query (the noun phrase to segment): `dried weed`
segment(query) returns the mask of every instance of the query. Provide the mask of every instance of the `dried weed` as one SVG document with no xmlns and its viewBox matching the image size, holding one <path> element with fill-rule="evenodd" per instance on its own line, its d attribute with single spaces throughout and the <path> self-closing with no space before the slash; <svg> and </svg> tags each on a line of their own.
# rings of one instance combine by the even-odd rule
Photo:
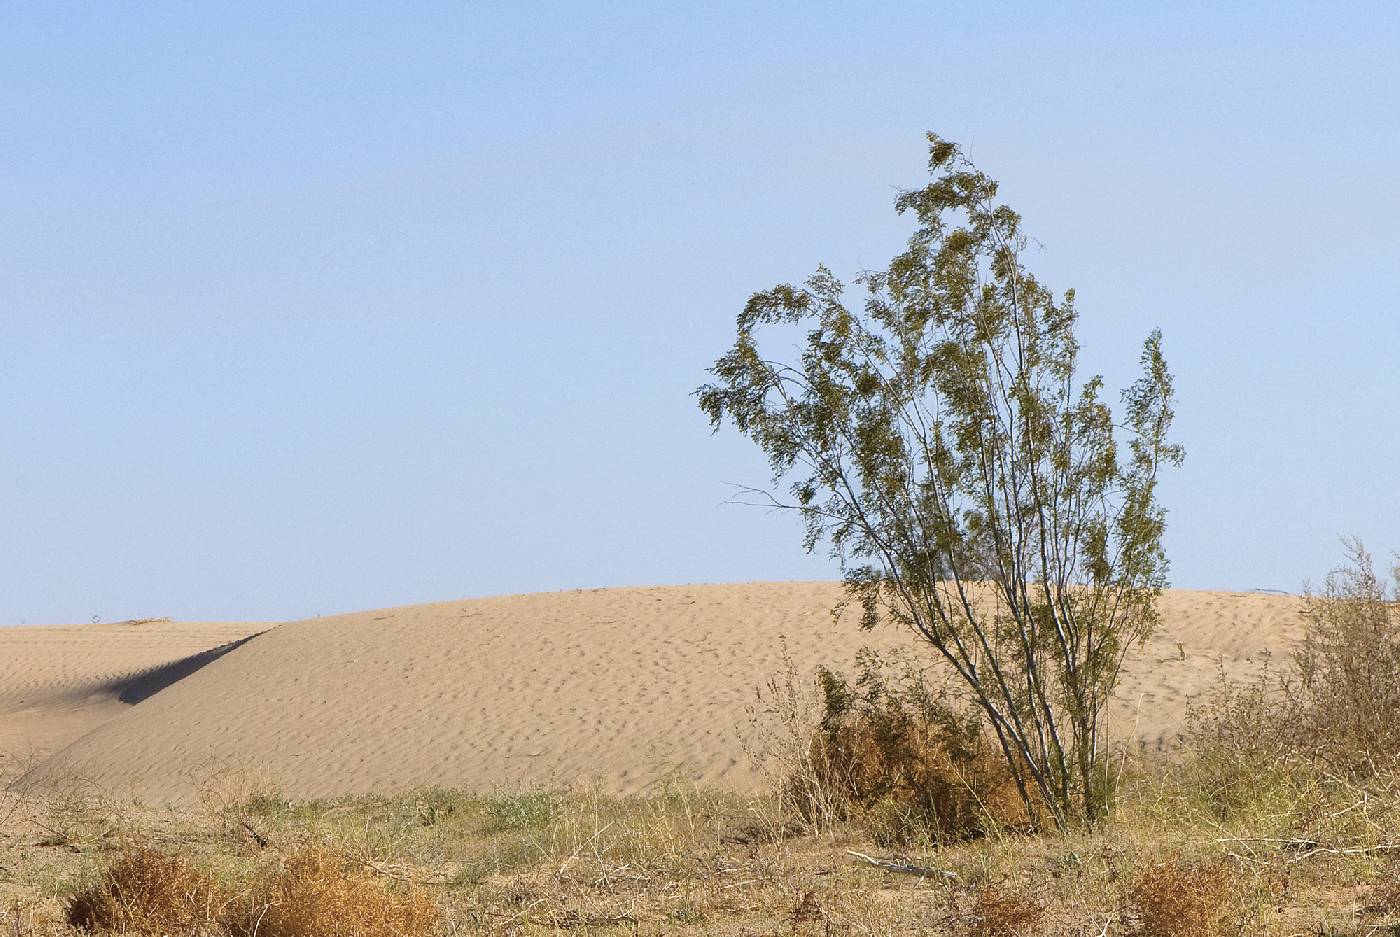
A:
<svg viewBox="0 0 1400 937">
<path fill-rule="evenodd" d="M 124 850 L 95 884 L 78 892 L 70 900 L 67 913 L 68 925 L 91 931 L 151 933 L 196 933 L 211 929 L 216 925 L 222 902 L 220 890 L 209 876 L 191 865 L 186 858 L 143 846 L 136 846 Z"/>
</svg>

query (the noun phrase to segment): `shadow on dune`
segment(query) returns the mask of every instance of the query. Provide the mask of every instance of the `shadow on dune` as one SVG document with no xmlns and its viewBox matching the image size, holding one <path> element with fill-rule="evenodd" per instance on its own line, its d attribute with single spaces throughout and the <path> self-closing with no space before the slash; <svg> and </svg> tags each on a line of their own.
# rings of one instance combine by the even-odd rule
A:
<svg viewBox="0 0 1400 937">
<path fill-rule="evenodd" d="M 113 694 L 123 703 L 134 706 L 169 686 L 187 677 L 258 636 L 254 634 L 243 638 L 112 682 L 104 688 Z"/>
</svg>

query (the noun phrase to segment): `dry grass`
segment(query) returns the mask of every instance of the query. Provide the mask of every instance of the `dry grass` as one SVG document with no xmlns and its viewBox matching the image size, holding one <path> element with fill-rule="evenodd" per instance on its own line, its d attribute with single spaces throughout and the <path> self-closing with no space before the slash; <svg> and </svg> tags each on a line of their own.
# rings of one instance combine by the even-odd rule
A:
<svg viewBox="0 0 1400 937">
<path fill-rule="evenodd" d="M 256 871 L 248 884 L 220 887 L 209 874 L 196 868 L 188 858 L 140 845 L 122 850 L 93 885 L 79 890 L 67 901 L 66 924 L 79 930 L 118 934 L 204 934 L 237 937 L 423 937 L 435 933 L 440 909 L 426 890 L 413 884 L 391 887 L 384 878 L 325 848 L 305 847 Z"/>
<path fill-rule="evenodd" d="M 1037 932 L 1045 916 L 1045 909 L 1042 904 L 1020 893 L 989 884 L 980 890 L 974 903 L 969 931 L 971 937 L 1026 937 Z"/>
<path fill-rule="evenodd" d="M 1154 865 L 1143 873 L 1133 890 L 1132 897 L 1140 919 L 1136 933 L 1142 937 L 1210 937 L 1237 932 L 1241 914 L 1237 885 L 1229 869 L 1219 862 L 1193 866 L 1171 863 Z"/>
<path fill-rule="evenodd" d="M 93 920 L 111 932 L 246 935 L 302 935 L 363 933 L 544 935 L 564 932 L 609 935 L 874 935 L 961 934 L 971 937 L 1082 937 L 1230 933 L 1270 935 L 1326 934 L 1360 937 L 1395 919 L 1389 861 L 1374 846 L 1400 842 L 1400 786 L 1318 788 L 1328 798 L 1282 818 L 1252 810 L 1223 825 L 1159 774 L 1140 774 L 1126 785 L 1115 816 L 1099 830 L 1035 836 L 1007 833 L 896 852 L 878 847 L 869 833 L 850 823 L 820 833 L 780 833 L 765 815 L 774 802 L 678 789 L 646 797 L 615 799 L 587 793 L 526 793 L 486 798 L 448 791 L 299 803 L 263 796 L 207 814 L 178 814 L 110 804 L 74 825 L 71 846 L 41 846 L 38 828 L 0 828 L 0 864 L 16 881 L 0 881 L 0 934 L 42 937 L 70 934 L 65 916 L 70 896 L 164 894 L 180 909 L 209 908 L 177 927 L 125 900 L 125 916 Z M 137 842 L 159 842 L 161 859 L 146 857 L 138 867 L 108 845 L 113 828 Z M 848 849 L 954 875 L 883 870 L 854 859 Z M 152 869 L 174 870 L 165 880 L 188 884 L 167 889 L 103 882 L 150 882 Z M 211 880 L 222 884 L 214 901 L 185 902 Z"/>
<path fill-rule="evenodd" d="M 810 694 L 790 667 L 782 680 L 770 682 L 767 713 L 780 728 L 758 760 L 770 762 L 780 797 L 809 830 L 818 831 L 853 822 L 870 831 L 877 845 L 900 849 L 920 843 L 956 841 L 1027 825 L 1027 813 L 1002 754 L 987 741 L 978 719 L 943 687 L 937 686 L 903 654 L 880 656 L 867 649 L 858 656 L 853 678 L 820 667 Z"/>
<path fill-rule="evenodd" d="M 133 847 L 122 852 L 95 884 L 76 893 L 69 902 L 66 918 L 69 925 L 83 930 L 122 933 L 194 933 L 212 929 L 217 923 L 222 903 L 220 892 L 211 877 L 195 868 L 186 858 L 147 847 Z"/>
<path fill-rule="evenodd" d="M 439 912 L 436 904 L 424 889 L 412 885 L 394 891 L 381 879 L 324 849 L 311 847 L 292 854 L 254 886 L 250 894 L 238 902 L 226 919 L 227 930 L 234 937 L 424 937 L 435 932 Z"/>
</svg>

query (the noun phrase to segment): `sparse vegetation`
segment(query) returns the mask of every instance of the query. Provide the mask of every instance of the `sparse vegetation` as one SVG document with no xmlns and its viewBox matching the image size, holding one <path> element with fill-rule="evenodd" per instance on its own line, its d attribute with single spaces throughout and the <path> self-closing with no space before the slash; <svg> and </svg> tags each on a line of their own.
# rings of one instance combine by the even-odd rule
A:
<svg viewBox="0 0 1400 937">
<path fill-rule="evenodd" d="M 149 905 L 125 904 L 127 917 L 87 918 L 106 933 L 250 934 L 253 909 L 266 909 L 258 934 L 547 934 L 952 935 L 956 937 L 1073 937 L 1236 934 L 1381 934 L 1393 919 L 1394 873 L 1382 845 L 1400 840 L 1400 787 L 1369 787 L 1367 796 L 1339 787 L 1321 791 L 1308 808 L 1280 818 L 1245 810 L 1227 823 L 1214 820 L 1157 769 L 1142 764 L 1125 781 L 1119 809 L 1094 831 L 1033 835 L 996 832 L 972 841 L 916 842 L 901 848 L 878 845 L 860 817 L 813 835 L 770 822 L 775 800 L 679 790 L 620 800 L 582 792 L 553 794 L 549 814 L 525 828 L 504 829 L 496 819 L 518 797 L 486 798 L 450 791 L 292 803 L 272 796 L 201 815 L 110 804 L 74 825 L 72 847 L 36 847 L 36 829 L 17 816 L 0 833 L 0 863 L 17 881 L 0 882 L 0 934 L 74 934 L 65 921 L 69 907 L 104 895 L 143 896 Z M 112 880 L 146 882 L 129 860 L 133 850 L 155 848 L 160 857 L 141 851 L 140 869 L 172 868 L 174 887 L 103 887 Z M 889 859 L 888 868 L 855 859 L 848 851 Z M 122 846 L 107 834 L 115 828 L 129 842 L 160 846 Z M 173 907 L 183 929 L 163 917 Z M 183 896 L 213 894 L 192 904 Z"/>
<path fill-rule="evenodd" d="M 1309 628 L 1295 658 L 1296 677 L 1294 699 L 1302 717 L 1294 736 L 1318 758 L 1354 775 L 1373 774 L 1400 762 L 1400 566 L 1391 571 L 1391 586 L 1376 572 L 1371 556 L 1359 541 L 1347 540 L 1348 562 L 1328 575 L 1321 592 L 1309 595 L 1305 612 Z"/>
<path fill-rule="evenodd" d="M 79 933 L 288 937 L 489 934 L 957 935 L 961 937 L 1193 937 L 1393 934 L 1400 920 L 1400 774 L 1381 734 L 1358 731 L 1350 719 L 1296 723 L 1341 692 L 1365 691 L 1338 709 L 1385 714 L 1386 688 L 1377 684 L 1339 685 L 1340 676 L 1390 645 L 1394 599 L 1365 574 L 1370 560 L 1361 552 L 1308 603 L 1307 639 L 1298 657 L 1199 704 L 1184 746 L 1169 759 L 1127 758 L 1114 812 L 1094 827 L 1033 834 L 989 806 L 1007 782 L 1002 761 L 983 776 L 976 728 L 952 691 L 908 658 L 862 655 L 849 675 L 826 669 L 808 681 L 789 671 L 771 684 L 766 715 L 793 738 L 772 791 L 751 797 L 705 793 L 678 785 L 640 797 L 612 798 L 585 791 L 515 791 L 487 797 L 438 788 L 391 796 L 296 802 L 268 792 L 206 798 L 204 812 L 170 812 L 61 792 L 32 797 L 4 794 L 0 817 L 0 933 L 28 937 Z"/>
<path fill-rule="evenodd" d="M 1253 678 L 1242 682 L 1222 681 L 1216 694 L 1192 707 L 1178 774 L 1221 821 L 1246 810 L 1261 809 L 1276 814 L 1293 812 L 1328 796 L 1331 789 L 1358 790 L 1385 788 L 1400 766 L 1400 606 L 1394 589 L 1388 589 L 1376 573 L 1370 556 L 1358 541 L 1347 541 L 1348 562 L 1327 576 L 1323 590 L 1306 596 L 1304 639 L 1292 658 L 1279 667 L 1267 659 Z"/>
</svg>

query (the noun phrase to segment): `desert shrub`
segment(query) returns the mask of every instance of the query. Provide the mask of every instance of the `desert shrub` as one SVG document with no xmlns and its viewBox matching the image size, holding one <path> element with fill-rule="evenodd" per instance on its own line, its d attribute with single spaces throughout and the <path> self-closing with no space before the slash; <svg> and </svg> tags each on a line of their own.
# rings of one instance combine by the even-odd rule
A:
<svg viewBox="0 0 1400 937">
<path fill-rule="evenodd" d="M 1222 864 L 1185 865 L 1178 862 L 1153 865 L 1141 875 L 1132 891 L 1132 899 L 1138 914 L 1138 937 L 1209 937 L 1226 933 L 1240 919 L 1237 884 L 1231 871 Z"/>
<path fill-rule="evenodd" d="M 999 751 L 989 745 L 978 718 L 931 684 L 926 675 L 901 654 L 882 657 L 867 648 L 858 655 L 854 680 L 822 667 L 817 673 L 822 712 L 797 771 L 787 779 L 786 793 L 806 819 L 824 811 L 862 822 L 881 845 L 903 845 L 917 838 L 958 839 L 979 835 L 1003 826 L 1025 824 L 1027 816 L 1012 775 Z"/>
<path fill-rule="evenodd" d="M 1388 587 L 1376 573 L 1370 556 L 1357 541 L 1347 541 L 1348 563 L 1329 574 L 1321 591 L 1306 594 L 1304 636 L 1287 669 L 1275 671 L 1269 662 L 1248 682 L 1230 682 L 1223 677 L 1215 694 L 1190 708 L 1185 735 L 1189 755 L 1184 773 L 1206 797 L 1217 816 L 1224 817 L 1248 805 L 1284 798 L 1296 801 L 1321 778 L 1357 780 L 1392 774 L 1400 767 L 1400 591 L 1400 568 L 1392 574 L 1396 584 Z"/>
<path fill-rule="evenodd" d="M 489 799 L 484 806 L 490 819 L 487 832 L 504 832 L 542 829 L 558 816 L 562 808 L 559 797 L 543 790 L 510 796 L 504 795 Z"/>
<path fill-rule="evenodd" d="M 747 724 L 740 732 L 742 746 L 758 771 L 765 777 L 772 799 L 763 803 L 777 810 L 759 809 L 754 834 L 780 838 L 794 832 L 824 833 L 846 819 L 846 800 L 825 783 L 826 772 L 814 764 L 814 739 L 822 707 L 818 685 L 797 669 L 784 640 L 780 639 L 783 667 L 758 689 L 756 703 L 747 708 Z"/>
<path fill-rule="evenodd" d="M 439 911 L 427 893 L 416 887 L 393 890 L 366 869 L 356 867 L 322 848 L 306 848 L 289 856 L 256 884 L 248 895 L 241 899 L 226 918 L 228 931 L 237 937 L 417 937 L 434 933 Z"/>
<path fill-rule="evenodd" d="M 1308 746 L 1334 766 L 1354 774 L 1371 774 L 1400 760 L 1400 620 L 1400 567 L 1392 572 L 1393 585 L 1389 586 L 1377 575 L 1371 557 L 1359 541 L 1346 540 L 1348 563 L 1329 574 L 1320 593 L 1308 593 L 1304 614 L 1309 624 L 1295 659 L 1299 690 L 1308 710 L 1303 729 Z"/>
<path fill-rule="evenodd" d="M 1174 773 L 1180 789 L 1194 796 L 1213 818 L 1224 821 L 1254 809 L 1277 812 L 1276 806 L 1297 802 L 1302 787 L 1316 780 L 1298 732 L 1306 716 L 1289 674 L 1277 672 L 1268 659 L 1249 681 L 1228 681 L 1222 670 L 1216 691 L 1206 700 L 1192 705 L 1188 711 L 1184 736 L 1188 755 Z"/>
<path fill-rule="evenodd" d="M 67 910 L 67 923 L 82 930 L 124 933 L 196 933 L 216 926 L 222 898 L 212 878 L 191 865 L 185 858 L 142 845 L 122 851 L 96 883 L 81 890 L 70 899 Z"/>
<path fill-rule="evenodd" d="M 972 937 L 1023 937 L 1034 932 L 1045 916 L 1043 905 L 1022 894 L 1006 890 L 989 884 L 979 891 L 975 900 L 968 932 Z"/>
</svg>

